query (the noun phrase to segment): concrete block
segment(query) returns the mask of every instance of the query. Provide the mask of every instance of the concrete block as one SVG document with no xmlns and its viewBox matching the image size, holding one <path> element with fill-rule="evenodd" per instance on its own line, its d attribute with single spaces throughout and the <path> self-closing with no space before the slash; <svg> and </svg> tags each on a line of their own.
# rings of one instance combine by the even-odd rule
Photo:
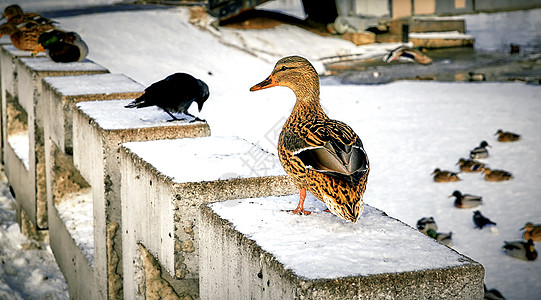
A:
<svg viewBox="0 0 541 300">
<path fill-rule="evenodd" d="M 98 289 L 107 291 L 110 299 L 122 299 L 122 278 L 121 269 L 122 249 L 121 232 L 122 228 L 120 192 L 121 174 L 120 170 L 119 149 L 122 143 L 134 141 L 146 141 L 151 140 L 202 137 L 210 135 L 210 128 L 206 122 L 194 122 L 190 123 L 185 121 L 168 122 L 169 117 L 166 113 L 155 107 L 151 107 L 143 109 L 130 109 L 123 107 L 134 99 L 125 100 L 93 101 L 77 103 L 73 115 L 73 162 L 75 167 L 92 188 L 92 208 L 86 212 L 89 218 L 94 220 L 92 227 L 94 275 Z"/>
<path fill-rule="evenodd" d="M 312 215 L 293 215 L 285 211 L 295 208 L 299 195 L 223 201 L 201 206 L 199 221 L 200 255 L 200 299 L 483 299 L 484 269 L 482 265 L 431 239 L 403 223 L 368 205 L 357 223 L 347 222 L 325 211 L 325 205 L 309 194 L 305 203 L 305 208 L 312 211 Z"/>
<path fill-rule="evenodd" d="M 30 57 L 32 52 L 18 50 L 12 45 L 9 37 L 5 38 L 5 36 L 0 39 L 0 88 L 1 92 L 0 123 L 1 124 L 0 131 L 0 160 L 4 163 L 4 156 L 3 152 L 7 139 L 7 129 L 8 124 L 7 119 L 7 108 L 9 100 L 17 102 L 17 80 L 16 63 L 20 57 Z M 37 56 L 42 56 L 45 54 L 42 53 Z"/>
<path fill-rule="evenodd" d="M 145 295 L 143 270 L 131 263 L 139 258 L 138 245 L 144 246 L 157 260 L 167 275 L 171 277 L 170 283 L 179 295 L 198 298 L 199 290 L 199 257 L 198 208 L 201 204 L 229 199 L 288 194 L 294 193 L 296 189 L 283 170 L 276 157 L 264 151 L 255 145 L 236 137 L 206 137 L 126 143 L 120 148 L 122 181 L 121 185 L 123 240 L 124 297 L 131 300 Z"/>
<path fill-rule="evenodd" d="M 356 45 L 358 46 L 361 45 L 373 44 L 376 40 L 376 36 L 374 33 L 370 32 L 363 32 L 353 33 L 349 32 L 342 35 L 341 36 L 342 38 L 350 41 Z"/>
<path fill-rule="evenodd" d="M 2 90 L 6 92 L 8 97 L 17 98 L 17 71 L 16 64 L 19 59 L 25 57 L 32 57 L 32 52 L 20 50 L 16 48 L 11 44 L 5 44 L 0 46 L 0 56 L 1 78 L 1 82 Z M 44 58 L 45 54 L 40 52 L 36 57 Z"/>
<path fill-rule="evenodd" d="M 16 90 L 12 93 L 18 97 L 6 96 L 6 106 L 12 105 L 24 113 L 27 119 L 22 121 L 25 125 L 25 133 L 15 129 L 10 129 L 15 121 L 10 118 L 13 114 L 8 113 L 6 117 L 7 139 L 12 139 L 14 134 L 20 139 L 26 135 L 27 142 L 20 141 L 21 145 L 26 144 L 24 151 L 14 151 L 25 164 L 26 170 L 24 184 L 11 184 L 16 194 L 20 194 L 17 198 L 18 212 L 25 210 L 31 222 L 39 229 L 47 229 L 47 205 L 46 192 L 43 118 L 48 117 L 45 104 L 41 99 L 42 85 L 42 78 L 49 76 L 59 76 L 104 73 L 109 72 L 105 68 L 90 61 L 62 64 L 53 62 L 47 57 L 19 57 L 15 61 L 15 68 L 14 75 Z M 11 168 L 6 170 L 6 174 L 9 180 L 15 176 L 15 172 L 23 172 L 21 168 Z M 15 58 L 18 52 L 31 53 L 27 51 L 15 50 L 9 53 Z M 13 142 L 8 144 L 13 147 Z M 8 48 L 10 47 L 4 46 L 4 50 Z"/>
<path fill-rule="evenodd" d="M 62 77 L 47 77 L 43 79 L 44 84 L 43 89 L 43 98 L 44 102 L 49 104 L 46 110 L 50 119 L 55 121 L 45 125 L 46 131 L 50 134 L 49 138 L 67 154 L 72 154 L 72 128 L 73 110 L 76 103 L 86 101 L 101 100 L 124 99 L 131 99 L 136 98 L 142 94 L 144 90 L 144 86 L 136 82 L 132 79 L 122 74 L 98 74 L 96 75 L 64 76 Z"/>
<path fill-rule="evenodd" d="M 427 32 L 423 33 L 409 33 L 409 40 L 413 45 L 414 47 L 437 48 L 460 47 L 473 47 L 475 39 L 471 36 L 466 34 L 462 34 L 457 32 Z"/>
<path fill-rule="evenodd" d="M 445 19 L 437 18 L 439 19 L 429 18 L 414 18 L 409 21 L 409 32 L 443 32 L 456 31 L 461 33 L 465 33 L 465 19 Z"/>
</svg>

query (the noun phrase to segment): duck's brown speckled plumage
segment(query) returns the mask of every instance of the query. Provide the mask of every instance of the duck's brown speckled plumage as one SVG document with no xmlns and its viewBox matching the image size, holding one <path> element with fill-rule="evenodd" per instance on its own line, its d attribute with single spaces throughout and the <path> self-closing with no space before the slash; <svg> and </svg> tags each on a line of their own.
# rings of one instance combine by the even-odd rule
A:
<svg viewBox="0 0 541 300">
<path fill-rule="evenodd" d="M 21 8 L 17 5 L 12 5 L 5 8 L 4 17 L 7 17 L 7 22 L 0 26 L 0 36 L 5 35 L 9 35 L 12 42 L 15 47 L 20 50 L 33 51 L 38 47 L 38 40 L 40 35 L 45 32 L 55 28 L 54 22 L 35 13 L 23 13 Z"/>
<path fill-rule="evenodd" d="M 498 136 L 498 138 L 497 138 L 499 142 L 512 142 L 517 141 L 520 139 L 520 135 L 512 132 L 505 132 L 500 129 L 494 134 Z"/>
<path fill-rule="evenodd" d="M 278 143 L 278 153 L 281 163 L 285 170 L 293 179 L 296 185 L 301 191 L 301 200 L 298 207 L 294 212 L 304 213 L 302 206 L 304 199 L 303 193 L 307 190 L 320 200 L 324 202 L 332 213 L 352 222 L 356 222 L 363 210 L 363 202 L 362 197 L 366 188 L 367 178 L 369 171 L 369 163 L 361 141 L 355 132 L 345 123 L 331 119 L 323 112 L 319 102 L 319 78 L 314 68 L 306 59 L 296 56 L 282 58 L 278 62 L 269 78 L 252 88 L 252 91 L 279 85 L 291 88 L 297 97 L 296 103 L 290 116 L 283 126 Z"/>
<path fill-rule="evenodd" d="M 449 171 L 443 171 L 438 168 L 436 168 L 433 172 L 432 174 L 434 175 L 433 180 L 436 182 L 450 182 L 459 181 L 460 179 L 457 173 Z"/>
<path fill-rule="evenodd" d="M 485 175 L 485 180 L 488 181 L 503 181 L 512 179 L 513 177 L 511 173 L 504 170 L 498 170 L 486 168 L 484 168 L 483 171 Z"/>
<path fill-rule="evenodd" d="M 457 164 L 462 172 L 481 172 L 485 166 L 485 164 L 476 160 L 468 159 L 461 158 L 458 162 Z"/>
</svg>

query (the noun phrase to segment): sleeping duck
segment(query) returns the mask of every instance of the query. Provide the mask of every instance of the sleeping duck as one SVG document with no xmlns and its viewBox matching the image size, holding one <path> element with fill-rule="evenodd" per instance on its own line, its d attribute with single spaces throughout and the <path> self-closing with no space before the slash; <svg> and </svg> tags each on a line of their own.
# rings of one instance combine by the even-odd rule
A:
<svg viewBox="0 0 541 300">
<path fill-rule="evenodd" d="M 49 58 L 54 61 L 64 63 L 81 61 L 85 59 L 88 53 L 88 48 L 86 44 L 76 32 L 67 32 L 56 29 L 41 34 L 38 40 L 39 46 L 34 51 L 34 53 L 45 51 Z"/>
</svg>

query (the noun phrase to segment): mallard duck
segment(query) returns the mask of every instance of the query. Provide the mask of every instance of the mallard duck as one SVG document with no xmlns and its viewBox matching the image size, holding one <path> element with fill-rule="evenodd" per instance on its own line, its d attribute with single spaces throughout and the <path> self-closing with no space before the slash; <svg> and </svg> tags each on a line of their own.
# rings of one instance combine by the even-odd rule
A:
<svg viewBox="0 0 541 300">
<path fill-rule="evenodd" d="M 207 84 L 201 80 L 197 79 L 191 75 L 186 73 L 176 73 L 166 77 L 166 78 L 154 83 L 145 89 L 144 94 L 124 107 L 129 108 L 141 108 L 145 107 L 156 106 L 165 111 L 168 115 L 172 117 L 172 121 L 176 121 L 180 120 L 171 113 L 182 113 L 195 119 L 191 121 L 204 121 L 188 113 L 189 108 L 193 102 L 197 103 L 200 112 L 209 95 L 209 89 Z"/>
<path fill-rule="evenodd" d="M 428 64 L 432 63 L 432 59 L 431 59 L 426 55 L 422 51 L 403 45 L 395 49 L 390 51 L 388 54 L 384 56 L 383 60 L 388 63 L 398 60 L 408 62 L 416 62 L 422 64 Z"/>
<path fill-rule="evenodd" d="M 426 235 L 435 239 L 442 244 L 443 244 L 450 247 L 452 246 L 452 232 L 446 233 L 436 232 L 436 230 L 432 229 L 428 229 L 426 233 Z"/>
<path fill-rule="evenodd" d="M 369 162 L 361 140 L 351 127 L 342 122 L 328 118 L 322 109 L 319 100 L 320 91 L 319 86 L 319 77 L 315 69 L 307 59 L 297 56 L 289 56 L 279 60 L 268 78 L 252 87 L 251 92 L 276 86 L 283 86 L 291 88 L 296 96 L 296 103 L 280 134 L 278 142 L 278 155 L 282 166 L 300 190 L 300 199 L 297 207 L 292 213 L 307 214 L 311 213 L 304 210 L 303 205 L 307 190 L 327 205 L 330 212 L 344 219 L 355 223 L 363 211 L 363 195 L 366 187 L 369 170 Z"/>
<path fill-rule="evenodd" d="M 482 197 L 472 195 L 468 194 L 462 194 L 459 190 L 455 190 L 452 195 L 448 196 L 451 197 L 455 197 L 454 205 L 458 208 L 473 208 L 479 206 L 482 202 Z"/>
<path fill-rule="evenodd" d="M 28 21 L 17 25 L 11 22 L 7 22 L 1 25 L 0 26 L 0 36 L 4 35 L 9 34 L 11 39 L 12 43 L 17 49 L 27 51 L 34 51 L 38 46 L 38 40 L 40 35 L 45 32 L 54 28 L 53 25 L 42 24 L 32 21 Z"/>
<path fill-rule="evenodd" d="M 469 159 L 460 158 L 460 159 L 457 164 L 462 172 L 481 172 L 485 165 L 484 163 Z"/>
<path fill-rule="evenodd" d="M 516 141 L 520 139 L 520 135 L 512 132 L 505 132 L 500 129 L 494 134 L 497 135 L 498 135 L 498 141 L 501 142 L 511 142 Z"/>
<path fill-rule="evenodd" d="M 528 222 L 519 230 L 526 230 L 523 234 L 523 236 L 524 240 L 528 240 L 531 239 L 534 241 L 541 241 L 541 224 L 534 224 L 530 222 Z"/>
<path fill-rule="evenodd" d="M 487 158 L 489 155 L 488 150 L 485 148 L 490 146 L 486 141 L 482 141 L 479 146 L 470 151 L 470 158 L 473 159 L 478 159 Z"/>
<path fill-rule="evenodd" d="M 431 229 L 435 231 L 437 231 L 438 228 L 433 217 L 426 217 L 419 219 L 417 223 L 417 229 L 423 233 L 426 234 L 429 229 Z"/>
<path fill-rule="evenodd" d="M 3 16 L 8 21 L 0 26 L 0 36 L 2 35 L 9 34 L 12 42 L 15 47 L 21 50 L 30 51 L 34 51 L 38 44 L 38 39 L 41 34 L 55 28 L 54 21 L 35 13 L 23 13 L 22 9 L 19 5 L 11 5 L 5 8 Z"/>
<path fill-rule="evenodd" d="M 498 170 L 494 169 L 492 170 L 488 168 L 484 168 L 483 171 L 485 175 L 485 180 L 488 181 L 503 181 L 512 179 L 513 177 L 511 173 L 507 171 L 503 170 Z"/>
<path fill-rule="evenodd" d="M 436 182 L 448 182 L 459 181 L 460 179 L 457 173 L 449 171 L 443 171 L 438 168 L 436 168 L 433 172 L 432 174 L 434 175 L 433 180 Z"/>
<path fill-rule="evenodd" d="M 46 51 L 47 56 L 52 60 L 56 62 L 64 62 L 62 63 L 81 61 L 85 59 L 88 53 L 88 48 L 86 44 L 78 34 L 74 32 L 67 32 L 55 29 L 41 34 L 38 40 L 39 46 L 34 50 L 34 54 L 42 51 Z"/>
<path fill-rule="evenodd" d="M 522 241 L 516 241 L 510 242 L 504 241 L 504 245 L 503 247 L 506 253 L 510 256 L 521 259 L 526 260 L 535 260 L 537 257 L 537 251 L 535 250 L 533 241 L 534 240 L 530 239 L 526 242 Z"/>
<path fill-rule="evenodd" d="M 496 223 L 492 221 L 484 216 L 483 216 L 479 210 L 477 210 L 473 212 L 473 221 L 477 228 L 482 229 L 483 229 L 483 227 L 491 225 L 496 225 Z"/>
<path fill-rule="evenodd" d="M 44 23 L 52 24 L 55 22 L 36 13 L 24 13 L 22 9 L 19 5 L 15 4 L 6 7 L 4 11 L 3 18 L 7 18 L 7 22 L 10 22 L 16 25 L 24 23 L 29 21 L 33 21 L 42 24 L 46 24 Z"/>
</svg>

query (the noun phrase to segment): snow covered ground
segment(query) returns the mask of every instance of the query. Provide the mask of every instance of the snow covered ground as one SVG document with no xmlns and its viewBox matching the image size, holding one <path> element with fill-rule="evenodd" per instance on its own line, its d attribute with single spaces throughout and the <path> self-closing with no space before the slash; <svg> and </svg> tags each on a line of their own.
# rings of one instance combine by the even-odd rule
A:
<svg viewBox="0 0 541 300">
<path fill-rule="evenodd" d="M 531 263 L 506 256 L 501 249 L 504 240 L 520 240 L 522 235 L 519 229 L 528 221 L 541 224 L 541 190 L 536 184 L 541 178 L 540 137 L 537 131 L 541 126 L 540 86 L 518 83 L 452 83 L 405 81 L 382 85 L 342 85 L 332 78 L 324 78 L 321 90 L 322 105 L 330 117 L 344 121 L 353 127 L 362 139 L 371 162 L 371 172 L 365 199 L 367 203 L 414 227 L 419 218 L 433 216 L 442 232 L 453 231 L 453 248 L 483 264 L 486 270 L 486 283 L 489 288 L 497 288 L 509 299 L 532 299 L 538 297 L 541 290 L 541 258 Z M 146 86 L 176 72 L 187 72 L 209 84 L 211 95 L 200 115 L 193 106 L 191 112 L 208 121 L 214 136 L 240 136 L 275 154 L 277 136 L 294 103 L 294 96 L 288 88 L 277 88 L 251 93 L 248 88 L 267 77 L 275 62 L 284 55 L 299 54 L 310 59 L 320 71 L 323 67 L 319 58 L 346 54 L 379 55 L 392 45 L 358 47 L 339 39 L 320 37 L 291 26 L 282 26 L 267 30 L 201 29 L 190 24 L 187 7 L 156 10 L 102 13 L 56 19 L 62 28 L 79 32 L 90 48 L 89 58 L 115 73 L 123 73 Z M 7 196 L 1 199 L 0 256 L 6 263 L 0 265 L 0 296 L 17 298 L 45 298 L 48 290 L 54 290 L 58 299 L 67 298 L 66 286 L 60 273 L 54 266 L 50 253 L 42 250 L 38 256 L 21 250 L 19 245 L 27 242 L 20 235 L 14 219 L 13 206 Z M 516 176 L 512 181 L 500 183 L 485 182 L 479 174 L 461 174 L 462 181 L 454 183 L 434 183 L 430 175 L 434 168 L 457 170 L 456 162 L 484 139 L 491 144 L 489 159 L 484 160 L 492 167 L 510 171 Z M 482 213 L 497 223 L 499 234 L 473 228 L 472 209 L 456 209 L 448 197 L 455 189 L 483 196 Z M 517 143 L 503 144 L 495 140 L 494 133 L 500 128 L 522 134 L 523 139 Z M 283 5 L 294 14 L 299 14 L 298 1 L 269 1 L 270 6 Z M 468 17 L 485 39 L 498 32 L 483 27 L 472 17 Z M 495 14 L 500 23 L 520 12 Z M 531 35 L 515 35 L 515 44 L 531 40 Z M 79 0 L 87 4 L 110 3 L 106 0 Z M 41 5 L 41 1 L 25 0 L 22 4 Z M 531 33 L 540 35 L 535 25 Z"/>
</svg>

